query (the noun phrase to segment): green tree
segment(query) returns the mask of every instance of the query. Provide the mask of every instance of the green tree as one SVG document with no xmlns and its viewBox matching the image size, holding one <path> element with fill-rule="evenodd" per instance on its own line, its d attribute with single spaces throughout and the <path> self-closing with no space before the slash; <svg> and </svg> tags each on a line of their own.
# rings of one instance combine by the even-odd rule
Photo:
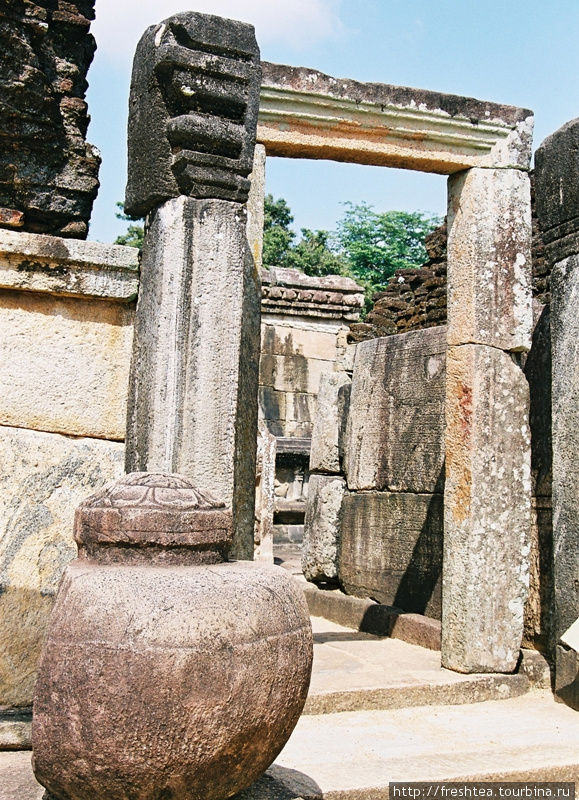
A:
<svg viewBox="0 0 579 800">
<path fill-rule="evenodd" d="M 264 209 L 263 263 L 267 266 L 274 266 L 297 269 L 308 275 L 317 276 L 332 274 L 348 274 L 348 262 L 331 247 L 331 235 L 328 231 L 301 229 L 301 239 L 296 243 L 296 235 L 289 227 L 294 219 L 287 201 L 282 198 L 274 200 L 273 195 L 269 194 L 265 196 Z"/>
<path fill-rule="evenodd" d="M 267 266 L 281 266 L 295 238 L 295 233 L 288 228 L 294 219 L 288 204 L 282 197 L 275 201 L 272 194 L 266 194 L 264 201 L 263 263 Z"/>
<path fill-rule="evenodd" d="M 424 243 L 425 237 L 441 223 L 440 218 L 434 215 L 417 212 L 410 213 L 398 211 L 376 212 L 367 203 L 355 204 L 348 202 L 345 214 L 338 224 L 336 239 L 341 252 L 348 261 L 352 274 L 372 291 L 382 290 L 397 269 L 420 267 L 428 259 Z"/>
<path fill-rule="evenodd" d="M 300 270 L 309 275 L 318 277 L 333 274 L 346 275 L 350 274 L 349 264 L 342 254 L 334 252 L 331 248 L 331 234 L 323 230 L 314 231 L 303 228 L 301 232 L 302 239 L 286 252 L 282 261 L 283 266 Z"/>
<path fill-rule="evenodd" d="M 117 237 L 114 243 L 116 244 L 134 247 L 142 249 L 144 236 L 144 226 L 141 224 L 129 224 L 127 230 L 126 234 Z M 116 213 L 116 218 L 132 223 L 133 223 L 135 219 L 124 214 L 124 206 L 122 202 L 117 202 L 116 204 L 120 211 Z"/>
</svg>

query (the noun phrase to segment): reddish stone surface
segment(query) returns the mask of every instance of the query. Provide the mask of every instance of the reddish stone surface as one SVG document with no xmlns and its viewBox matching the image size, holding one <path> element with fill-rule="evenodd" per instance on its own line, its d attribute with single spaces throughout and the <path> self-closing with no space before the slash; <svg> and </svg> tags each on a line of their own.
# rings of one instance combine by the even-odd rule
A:
<svg viewBox="0 0 579 800">
<path fill-rule="evenodd" d="M 271 764 L 289 737 L 305 704 L 312 664 L 312 636 L 304 594 L 292 577 L 282 569 L 248 562 L 197 563 L 202 546 L 215 556 L 219 550 L 211 541 L 211 520 L 222 523 L 232 516 L 215 499 L 197 492 L 186 478 L 138 474 L 123 479 L 84 502 L 77 514 L 75 530 L 81 557 L 67 568 L 60 588 L 38 674 L 33 725 L 34 768 L 37 779 L 59 800 L 221 800 L 250 785 Z M 113 546 L 127 554 L 140 552 L 140 561 L 110 563 L 100 557 Z M 163 516 L 173 526 L 169 539 L 161 532 Z M 202 514 L 206 514 L 208 538 L 202 541 Z M 174 552 L 170 567 L 162 554 Z M 101 522 L 107 529 L 105 537 L 98 527 Z M 146 545 L 145 529 L 152 536 Z M 190 540 L 184 545 L 179 533 Z"/>
</svg>

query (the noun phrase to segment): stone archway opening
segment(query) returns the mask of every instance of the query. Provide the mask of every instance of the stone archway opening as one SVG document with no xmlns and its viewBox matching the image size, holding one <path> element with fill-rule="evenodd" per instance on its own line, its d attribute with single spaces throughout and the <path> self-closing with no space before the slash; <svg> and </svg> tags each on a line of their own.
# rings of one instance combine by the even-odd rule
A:
<svg viewBox="0 0 579 800">
<path fill-rule="evenodd" d="M 528 583 L 529 541 L 531 519 L 530 442 L 528 419 L 528 390 L 518 356 L 530 349 L 532 328 L 531 291 L 531 212 L 529 179 L 533 118 L 528 110 L 426 91 L 333 78 L 311 70 L 264 63 L 258 129 L 259 157 L 310 158 L 401 168 L 448 175 L 448 322 L 446 334 L 444 540 L 442 606 L 442 665 L 463 672 L 510 672 L 516 668 L 523 628 L 523 612 Z"/>
</svg>

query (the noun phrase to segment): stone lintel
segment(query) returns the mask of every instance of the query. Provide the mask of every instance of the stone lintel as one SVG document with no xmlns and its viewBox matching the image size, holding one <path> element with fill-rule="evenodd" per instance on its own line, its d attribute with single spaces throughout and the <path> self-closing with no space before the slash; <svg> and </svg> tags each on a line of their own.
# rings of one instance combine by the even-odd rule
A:
<svg viewBox="0 0 579 800">
<path fill-rule="evenodd" d="M 523 631 L 523 611 L 528 589 L 531 516 L 531 486 L 530 435 L 528 417 L 529 392 L 526 378 L 509 354 L 488 346 L 465 345 L 449 347 L 447 359 L 446 420 L 446 460 L 442 638 L 443 665 L 460 672 L 513 672 L 517 664 Z"/>
<path fill-rule="evenodd" d="M 402 168 L 445 174 L 450 174 L 473 166 L 529 168 L 534 115 L 529 110 L 429 91 L 376 83 L 362 83 L 348 79 L 337 79 L 307 68 L 292 67 L 262 62 L 262 82 L 258 122 L 257 141 L 265 145 L 268 156 L 323 159 Z"/>
<path fill-rule="evenodd" d="M 448 226 L 448 341 L 450 345 L 473 343 L 495 347 L 505 351 L 529 351 L 533 322 L 531 276 L 531 227 L 530 182 L 527 174 L 520 170 L 471 169 L 451 178 L 449 182 Z"/>
<path fill-rule="evenodd" d="M 0 289 L 22 290 L 72 296 L 84 296 L 124 301 L 133 301 L 137 297 L 139 278 L 139 252 L 136 248 L 36 234 L 4 230 L 0 230 Z"/>
</svg>

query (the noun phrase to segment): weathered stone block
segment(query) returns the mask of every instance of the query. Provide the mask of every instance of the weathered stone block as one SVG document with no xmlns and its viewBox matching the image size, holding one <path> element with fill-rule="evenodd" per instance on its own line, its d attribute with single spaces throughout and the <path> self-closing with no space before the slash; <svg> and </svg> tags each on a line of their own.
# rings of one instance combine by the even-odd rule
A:
<svg viewBox="0 0 579 800">
<path fill-rule="evenodd" d="M 551 658 L 555 651 L 556 640 L 555 635 L 555 617 L 553 530 L 553 511 L 550 497 L 534 497 L 532 505 L 531 544 L 529 559 L 529 593 L 525 604 L 524 619 L 524 634 L 523 641 L 526 646 L 539 649 Z"/>
<path fill-rule="evenodd" d="M 315 358 L 309 358 L 302 354 L 284 355 L 272 355 L 262 354 L 260 361 L 259 381 L 261 386 L 269 386 L 279 391 L 317 394 L 322 373 L 332 368 L 332 362 L 319 360 Z"/>
<path fill-rule="evenodd" d="M 346 440 L 345 467 L 349 490 L 386 489 L 393 491 L 426 492 L 442 491 L 444 454 L 444 422 L 446 327 L 438 327 L 362 342 L 357 346 Z"/>
<path fill-rule="evenodd" d="M 553 264 L 579 252 L 579 120 L 574 118 L 542 142 L 535 154 L 535 175 L 537 214 L 544 242 L 548 261 Z"/>
<path fill-rule="evenodd" d="M 16 428 L 0 427 L 0 705 L 17 706 L 31 706 L 36 667 L 58 584 L 65 565 L 76 556 L 76 547 L 72 538 L 75 507 L 92 491 L 123 473 L 123 444 L 95 439 L 74 438 Z"/>
<path fill-rule="evenodd" d="M 255 546 L 254 559 L 273 563 L 273 527 L 275 496 L 276 450 L 276 437 L 269 432 L 264 422 L 260 420 L 258 428 L 256 469 L 256 494 L 254 540 Z"/>
<path fill-rule="evenodd" d="M 335 361 L 337 353 L 337 340 L 338 330 L 327 330 L 328 325 L 323 326 L 326 330 L 316 330 L 313 324 L 307 327 L 299 327 L 295 319 L 293 324 L 276 324 L 268 323 L 263 325 L 262 334 L 262 353 L 269 355 L 300 356 L 327 361 Z"/>
<path fill-rule="evenodd" d="M 316 400 L 315 395 L 301 392 L 285 392 L 286 402 L 286 422 L 312 423 L 315 415 Z"/>
<path fill-rule="evenodd" d="M 75 297 L 80 296 L 129 301 L 136 300 L 139 281 L 139 253 L 136 248 L 97 242 L 89 242 L 44 235 L 0 230 L 0 287 L 4 289 L 20 289 Z"/>
<path fill-rule="evenodd" d="M 308 491 L 308 501 L 305 515 L 302 552 L 302 566 L 304 575 L 307 580 L 315 582 L 324 581 L 336 581 L 338 573 L 337 565 L 338 551 L 341 533 L 341 510 L 346 484 L 343 478 L 323 475 L 310 475 Z"/>
<path fill-rule="evenodd" d="M 359 597 L 369 597 L 387 605 L 395 606 L 405 611 L 440 618 L 443 524 L 443 495 L 399 493 L 361 493 L 348 495 L 344 498 L 342 510 L 341 540 L 339 558 L 339 579 L 346 591 Z"/>
<path fill-rule="evenodd" d="M 542 306 L 534 301 L 535 324 L 531 349 L 525 360 L 524 371 L 528 381 L 530 398 L 531 468 L 533 495 L 531 538 L 529 595 L 525 607 L 525 628 L 524 639 L 530 646 L 539 648 L 551 657 L 554 653 L 555 643 L 555 628 L 552 501 L 552 410 L 550 312 L 549 306 Z"/>
<path fill-rule="evenodd" d="M 579 712 L 579 654 L 574 650 L 562 644 L 557 644 L 556 649 L 555 687 L 555 695 L 567 705 Z"/>
<path fill-rule="evenodd" d="M 1 292 L 0 297 L 0 424 L 84 436 L 123 440 L 125 435 L 129 366 L 133 329 L 134 304 L 100 302 L 87 298 L 56 297 L 47 293 L 25 292 Z"/>
<path fill-rule="evenodd" d="M 529 418 L 531 432 L 533 495 L 543 497 L 550 497 L 552 492 L 552 360 L 550 317 L 550 307 L 536 303 L 534 325 L 531 349 L 525 359 L 524 372 L 529 384 L 530 406 Z"/>
<path fill-rule="evenodd" d="M 527 173 L 513 169 L 472 169 L 450 177 L 448 215 L 448 343 L 454 345 L 470 343 L 488 345 L 507 351 L 527 351 L 531 344 L 532 317 L 531 300 L 531 216 L 529 179 Z"/>
<path fill-rule="evenodd" d="M 492 347 L 467 345 L 449 348 L 447 358 L 446 441 L 446 462 L 442 653 L 444 666 L 463 672 L 509 672 L 516 668 L 523 630 L 523 613 L 529 579 L 528 569 L 531 516 L 530 434 L 528 420 L 528 386 L 523 373 L 509 354 Z"/>
<path fill-rule="evenodd" d="M 351 379 L 345 372 L 328 372 L 322 374 L 318 393 L 312 433 L 312 440 L 310 458 L 310 470 L 331 473 L 340 473 L 343 454 L 345 433 L 350 401 Z"/>
<path fill-rule="evenodd" d="M 245 211 L 241 206 L 221 200 L 195 200 L 181 196 L 160 206 L 151 214 L 142 257 L 141 286 L 136 318 L 127 428 L 127 471 L 155 471 L 184 474 L 203 490 L 215 492 L 234 512 L 234 553 L 239 557 L 253 558 L 255 473 L 260 316 L 258 276 L 246 240 Z"/>
<path fill-rule="evenodd" d="M 552 390 L 553 482 L 553 533 L 556 617 L 556 639 L 560 637 L 579 616 L 579 407 L 577 400 L 579 389 L 579 316 L 577 312 L 579 305 L 579 255 L 574 255 L 556 264 L 553 270 L 551 282 Z"/>
</svg>

